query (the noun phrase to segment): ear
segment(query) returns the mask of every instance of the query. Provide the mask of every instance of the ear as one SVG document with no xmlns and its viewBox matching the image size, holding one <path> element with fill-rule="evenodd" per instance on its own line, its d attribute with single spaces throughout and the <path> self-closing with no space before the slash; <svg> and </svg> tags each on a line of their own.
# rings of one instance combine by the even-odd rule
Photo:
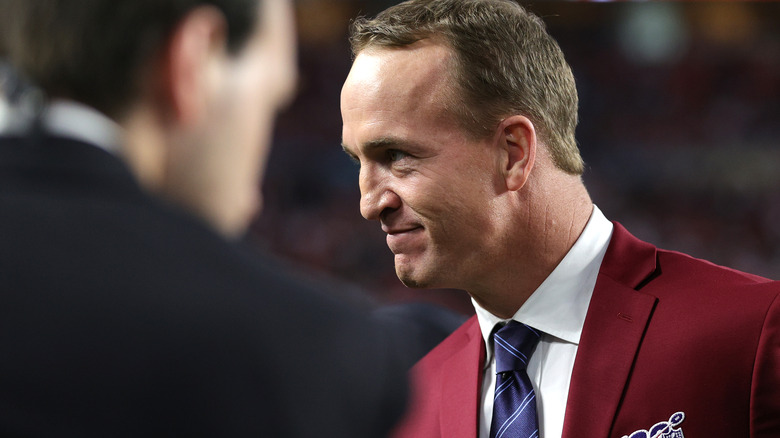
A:
<svg viewBox="0 0 780 438">
<path fill-rule="evenodd" d="M 226 55 L 226 22 L 222 13 L 213 6 L 201 6 L 192 10 L 176 25 L 163 54 L 160 82 L 163 103 L 174 123 L 186 125 L 197 122 L 204 116 L 211 87 L 215 86 L 214 68 L 222 57 Z"/>
<path fill-rule="evenodd" d="M 516 115 L 504 119 L 500 124 L 498 130 L 500 145 L 503 149 L 505 159 L 503 163 L 507 188 L 512 191 L 517 191 L 525 185 L 535 161 L 537 142 L 534 125 L 527 117 Z"/>
</svg>

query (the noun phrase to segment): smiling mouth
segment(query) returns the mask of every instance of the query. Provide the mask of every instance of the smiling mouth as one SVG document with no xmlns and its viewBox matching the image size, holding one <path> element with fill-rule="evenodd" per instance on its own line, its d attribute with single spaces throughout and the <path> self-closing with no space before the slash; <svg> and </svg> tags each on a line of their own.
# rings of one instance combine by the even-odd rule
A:
<svg viewBox="0 0 780 438">
<path fill-rule="evenodd" d="M 397 255 L 402 253 L 413 252 L 420 247 L 421 243 L 423 227 L 421 226 L 415 226 L 415 227 L 393 230 L 387 230 L 386 242 L 390 250 Z"/>
<path fill-rule="evenodd" d="M 415 226 L 413 227 L 404 229 L 394 230 L 387 230 L 386 233 L 390 236 L 400 235 L 406 233 L 414 232 L 415 231 L 420 230 L 423 228 L 420 226 Z"/>
</svg>

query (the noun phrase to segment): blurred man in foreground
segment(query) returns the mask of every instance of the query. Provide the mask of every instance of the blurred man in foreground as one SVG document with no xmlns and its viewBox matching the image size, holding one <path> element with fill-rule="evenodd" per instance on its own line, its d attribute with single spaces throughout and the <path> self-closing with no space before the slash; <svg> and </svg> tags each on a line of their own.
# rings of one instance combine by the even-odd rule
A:
<svg viewBox="0 0 780 438">
<path fill-rule="evenodd" d="M 241 233 L 260 204 L 257 180 L 262 173 L 275 112 L 290 99 L 296 76 L 291 8 L 286 0 L 4 0 L 0 14 L 8 57 L 18 71 L 41 89 L 42 103 L 15 117 L 0 137 L 0 419 L 1 436 L 161 436 L 368 437 L 385 435 L 403 409 L 405 388 L 403 364 L 396 364 L 375 325 L 325 292 L 291 278 L 282 267 L 250 256 L 229 240 Z"/>
<path fill-rule="evenodd" d="M 510 0 L 413 0 L 387 9 L 375 18 L 355 21 L 351 41 L 356 58 L 342 91 L 343 147 L 360 165 L 361 214 L 382 224 L 399 278 L 409 287 L 462 288 L 471 295 L 476 314 L 414 367 L 415 394 L 409 416 L 396 435 L 409 438 L 586 437 L 777 437 L 780 429 L 780 284 L 655 247 L 634 237 L 620 225 L 609 221 L 592 202 L 581 178 L 584 168 L 574 137 L 578 97 L 572 72 L 541 20 Z"/>
</svg>

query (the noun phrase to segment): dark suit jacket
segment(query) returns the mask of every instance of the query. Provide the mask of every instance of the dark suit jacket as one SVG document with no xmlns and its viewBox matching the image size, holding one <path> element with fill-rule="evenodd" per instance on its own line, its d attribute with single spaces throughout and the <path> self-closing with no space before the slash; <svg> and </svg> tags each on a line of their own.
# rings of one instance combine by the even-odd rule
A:
<svg viewBox="0 0 780 438">
<path fill-rule="evenodd" d="M 780 437 L 780 284 L 698 260 L 679 253 L 661 250 L 630 235 L 622 226 L 616 224 L 589 306 L 574 366 L 564 421 L 563 438 L 619 438 L 641 430 L 650 431 L 656 423 L 667 422 L 678 411 L 686 416 L 678 428 L 687 437 L 759 438 Z M 409 415 L 395 435 L 412 438 L 473 438 L 477 436 L 478 407 L 484 357 L 484 343 L 474 316 L 413 368 L 414 393 Z"/>
<path fill-rule="evenodd" d="M 396 363 L 378 328 L 357 311 L 287 273 L 282 264 L 256 258 L 224 240 L 197 219 L 145 194 L 121 160 L 98 148 L 75 141 L 40 136 L 15 139 L 0 138 L 0 436 L 138 436 L 383 437 L 403 411 L 406 386 L 404 364 Z"/>
</svg>

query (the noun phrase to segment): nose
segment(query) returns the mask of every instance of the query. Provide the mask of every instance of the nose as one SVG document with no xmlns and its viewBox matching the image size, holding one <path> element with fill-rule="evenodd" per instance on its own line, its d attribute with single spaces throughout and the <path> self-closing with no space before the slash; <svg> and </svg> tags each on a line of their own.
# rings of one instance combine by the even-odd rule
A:
<svg viewBox="0 0 780 438">
<path fill-rule="evenodd" d="M 360 207 L 361 215 L 368 220 L 379 220 L 386 212 L 398 209 L 401 205 L 401 197 L 391 188 L 389 183 L 390 179 L 384 172 L 371 165 L 361 166 L 359 182 L 361 193 Z"/>
</svg>

